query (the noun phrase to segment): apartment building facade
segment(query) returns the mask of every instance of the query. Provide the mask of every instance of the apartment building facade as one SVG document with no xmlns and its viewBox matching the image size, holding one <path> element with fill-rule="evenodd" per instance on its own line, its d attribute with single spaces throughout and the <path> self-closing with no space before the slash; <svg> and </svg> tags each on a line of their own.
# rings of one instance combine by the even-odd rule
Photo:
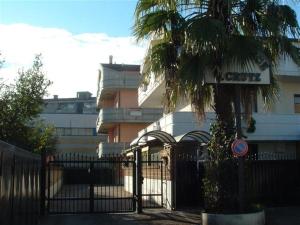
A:
<svg viewBox="0 0 300 225">
<path fill-rule="evenodd" d="M 106 154 L 119 153 L 128 148 L 130 143 L 137 135 L 138 131 L 143 129 L 162 116 L 162 109 L 148 108 L 150 107 L 140 108 L 138 105 L 138 87 L 140 83 L 140 65 L 116 64 L 112 64 L 112 57 L 109 64 L 100 63 L 98 83 L 97 102 L 99 113 L 96 125 L 98 134 L 99 133 L 107 136 L 106 141 L 100 141 L 98 148 L 98 153 L 99 157 Z"/>
<path fill-rule="evenodd" d="M 96 106 L 96 97 L 92 97 L 91 92 L 77 92 L 77 96 L 74 98 L 60 98 L 56 95 L 50 99 L 44 99 L 44 106 L 43 111 L 40 116 L 45 122 L 53 125 L 56 130 L 56 134 L 58 138 L 57 149 L 58 152 L 71 153 L 82 153 L 90 155 L 96 155 L 97 144 L 102 137 L 97 134 L 95 124 L 98 114 Z"/>
<path fill-rule="evenodd" d="M 300 68 L 291 59 L 281 57 L 279 61 L 278 67 L 276 68 L 275 73 L 280 89 L 278 100 L 268 109 L 264 108 L 264 103 L 261 97 L 257 95 L 256 106 L 253 112 L 253 116 L 255 123 L 255 129 L 251 132 L 247 132 L 248 124 L 244 121 L 242 125 L 243 131 L 249 144 L 251 153 L 259 154 L 265 152 L 282 154 L 283 155 L 290 155 L 291 159 L 295 157 L 300 158 Z M 177 106 L 175 111 L 171 113 L 163 115 L 160 119 L 139 132 L 139 138 L 147 132 L 158 129 L 167 132 L 173 136 L 178 140 L 185 134 L 194 130 L 200 130 L 209 131 L 210 125 L 214 120 L 215 116 L 213 110 L 207 109 L 206 118 L 201 124 L 197 119 L 196 115 L 192 111 L 191 105 L 187 99 L 183 99 Z M 139 87 L 138 96 L 138 105 L 141 107 L 161 107 L 162 103 L 162 96 L 165 91 L 165 83 L 164 76 L 152 74 L 148 84 L 144 84 Z"/>
</svg>

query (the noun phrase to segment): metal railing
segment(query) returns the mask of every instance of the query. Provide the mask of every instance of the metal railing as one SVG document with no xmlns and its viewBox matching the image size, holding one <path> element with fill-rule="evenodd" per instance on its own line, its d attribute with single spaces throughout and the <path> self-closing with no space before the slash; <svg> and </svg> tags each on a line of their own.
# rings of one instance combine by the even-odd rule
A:
<svg viewBox="0 0 300 225">
<path fill-rule="evenodd" d="M 99 87 L 97 95 L 100 96 L 102 90 L 107 88 L 109 89 L 128 88 L 138 88 L 140 81 L 140 77 L 136 75 L 131 75 L 119 73 L 115 73 L 113 74 L 109 74 L 109 76 L 103 76 L 99 83 Z"/>
<path fill-rule="evenodd" d="M 0 204 L 1 208 L 0 213 L 0 225 L 34 225 L 38 223 L 40 212 L 40 183 L 41 161 L 41 157 L 37 155 L 19 148 L 4 142 L 0 140 Z"/>
<path fill-rule="evenodd" d="M 163 111 L 162 109 L 144 108 L 131 108 L 133 109 L 127 108 L 105 108 L 100 110 L 98 119 L 98 123 L 115 122 L 132 122 L 137 123 L 142 122 L 148 122 L 150 123 L 155 121 L 159 119 L 162 115 Z"/>
</svg>

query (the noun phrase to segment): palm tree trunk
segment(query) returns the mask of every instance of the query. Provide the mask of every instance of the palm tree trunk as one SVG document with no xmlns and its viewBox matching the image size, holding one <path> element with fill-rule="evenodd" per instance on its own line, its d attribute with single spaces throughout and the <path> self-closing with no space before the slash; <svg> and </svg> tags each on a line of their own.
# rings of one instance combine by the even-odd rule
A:
<svg viewBox="0 0 300 225">
<path fill-rule="evenodd" d="M 216 116 L 217 121 L 221 124 L 225 132 L 226 136 L 230 136 L 234 134 L 235 133 L 234 118 L 232 102 L 232 98 L 233 90 L 232 86 L 227 84 L 226 85 L 218 84 L 214 87 L 214 101 L 215 99 L 214 105 Z"/>
</svg>

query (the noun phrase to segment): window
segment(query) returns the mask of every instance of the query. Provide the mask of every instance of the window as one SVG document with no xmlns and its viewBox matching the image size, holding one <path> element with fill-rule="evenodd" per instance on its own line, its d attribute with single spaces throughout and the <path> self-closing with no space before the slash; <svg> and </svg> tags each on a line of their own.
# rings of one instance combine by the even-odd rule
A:
<svg viewBox="0 0 300 225">
<path fill-rule="evenodd" d="M 295 113 L 300 113 L 300 94 L 296 94 L 295 96 L 294 94 L 294 105 Z"/>
<path fill-rule="evenodd" d="M 257 96 L 256 92 L 250 92 L 248 97 L 249 99 L 248 105 L 249 109 L 248 111 L 252 111 L 252 113 L 257 113 L 258 111 Z M 241 112 L 244 113 L 245 113 L 246 110 L 245 109 L 241 104 Z"/>
<path fill-rule="evenodd" d="M 95 136 L 98 134 L 95 134 L 94 128 L 56 128 L 56 134 L 59 136 Z"/>
<path fill-rule="evenodd" d="M 88 103 L 84 103 L 83 108 L 83 113 L 88 114 L 90 114 L 97 113 L 96 108 L 96 103 L 92 102 L 86 102 Z"/>
</svg>

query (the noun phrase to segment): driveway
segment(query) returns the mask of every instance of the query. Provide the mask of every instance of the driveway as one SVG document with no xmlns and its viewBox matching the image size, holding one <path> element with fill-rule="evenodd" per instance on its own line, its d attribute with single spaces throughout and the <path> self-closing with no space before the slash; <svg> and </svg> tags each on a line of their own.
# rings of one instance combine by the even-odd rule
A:
<svg viewBox="0 0 300 225">
<path fill-rule="evenodd" d="M 89 215 L 91 214 L 73 215 L 56 215 L 45 217 L 42 221 L 41 225 L 162 225 L 160 224 L 169 225 L 196 225 L 201 224 L 201 211 L 191 211 L 187 212 L 177 211 L 170 211 L 163 209 L 146 209 L 143 214 L 130 213 L 110 214 L 97 214 Z"/>
<path fill-rule="evenodd" d="M 65 215 L 56 215 L 45 217 L 42 221 L 41 225 L 163 225 L 201 225 L 201 210 L 169 211 L 165 209 L 145 209 L 143 214 L 130 213 L 110 214 L 99 214 Z M 270 208 L 266 210 L 266 225 L 300 225 L 300 207 L 283 207 L 279 208 Z"/>
</svg>

